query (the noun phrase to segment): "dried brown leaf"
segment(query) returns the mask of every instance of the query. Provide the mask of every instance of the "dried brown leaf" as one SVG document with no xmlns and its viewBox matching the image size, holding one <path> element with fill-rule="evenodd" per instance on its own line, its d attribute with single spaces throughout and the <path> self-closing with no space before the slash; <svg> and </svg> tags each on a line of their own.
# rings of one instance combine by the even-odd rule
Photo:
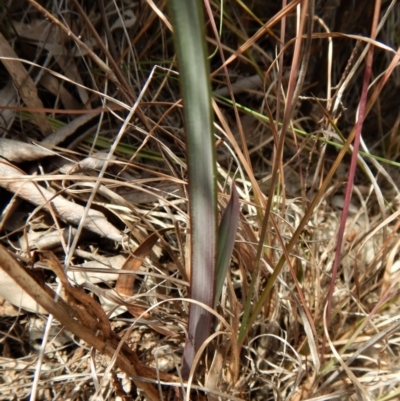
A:
<svg viewBox="0 0 400 401">
<path fill-rule="evenodd" d="M 4 36 L 0 32 L 0 58 L 4 66 L 5 66 L 13 80 L 22 99 L 27 106 L 41 109 L 44 105 L 38 96 L 37 89 L 32 79 L 23 65 L 18 59 L 18 55 L 14 51 Z M 33 120 L 44 136 L 49 135 L 52 131 L 51 127 L 44 112 L 40 112 L 36 113 L 33 113 Z"/>
<path fill-rule="evenodd" d="M 3 106 L 16 106 L 18 102 L 17 101 L 17 92 L 15 87 L 11 79 L 6 82 L 6 84 L 0 91 L 0 127 L 4 129 L 4 130 L 8 130 L 14 120 L 15 116 L 15 111 L 8 109 L 3 109 Z"/>
<path fill-rule="evenodd" d="M 43 144 L 53 145 L 57 145 L 59 144 L 75 133 L 77 129 L 84 125 L 97 116 L 97 113 L 88 113 L 76 118 L 67 124 L 57 130 L 42 141 Z"/>
<path fill-rule="evenodd" d="M 41 159 L 41 158 L 54 155 L 54 153 L 47 149 L 34 145 L 19 141 L 4 138 L 0 138 L 0 156 L 10 162 L 18 163 L 36 160 Z"/>
<path fill-rule="evenodd" d="M 214 354 L 210 369 L 207 375 L 205 385 L 207 388 L 218 391 L 218 383 L 220 379 L 223 369 L 224 359 L 220 348 L 217 348 Z M 218 401 L 219 397 L 215 395 L 210 392 L 208 395 L 208 401 Z"/>
<path fill-rule="evenodd" d="M 64 55 L 60 55 L 55 57 L 56 61 L 59 66 L 63 71 L 66 78 L 67 78 L 76 84 L 76 89 L 79 95 L 81 102 L 85 105 L 89 104 L 89 95 L 86 89 L 78 67 L 77 66 L 74 59 L 70 57 Z"/>
<path fill-rule="evenodd" d="M 74 282 L 78 284 L 82 284 L 88 281 L 94 284 L 96 283 L 117 280 L 118 276 L 115 270 L 117 269 L 121 269 L 127 259 L 122 255 L 117 255 L 110 257 L 101 257 L 98 255 L 94 255 L 95 260 L 91 260 L 80 265 L 76 265 L 74 270 L 68 270 L 68 276 L 75 281 Z M 112 269 L 112 271 L 108 271 L 108 268 Z M 81 268 L 83 270 L 78 270 Z"/>
<path fill-rule="evenodd" d="M 97 336 L 95 332 L 86 327 L 73 318 L 68 304 L 56 302 L 54 300 L 47 290 L 41 287 L 1 244 L 0 246 L 0 267 L 25 291 L 33 298 L 37 300 L 39 304 L 58 320 L 69 330 L 100 352 L 112 358 L 116 355 L 116 362 L 118 366 L 130 376 L 138 387 L 144 391 L 146 398 L 152 401 L 159 401 L 159 396 L 157 391 L 151 384 L 135 379 L 139 376 L 147 378 L 153 378 L 160 377 L 167 380 L 172 379 L 171 375 L 164 374 L 160 372 L 156 374 L 153 369 L 149 368 L 141 363 L 137 355 L 128 347 L 124 345 L 120 346 L 121 338 L 111 330 L 111 338 L 107 341 Z"/>
<path fill-rule="evenodd" d="M 37 206 L 39 206 L 48 211 L 52 210 L 61 218 L 71 224 L 78 225 L 83 217 L 85 210 L 83 206 L 73 203 L 58 195 L 53 194 L 48 190 L 34 183 L 29 181 L 29 177 L 23 174 L 20 170 L 13 166 L 4 162 L 0 164 L 0 186 L 11 192 L 16 193 L 20 197 Z M 101 212 L 90 209 L 84 224 L 84 228 L 102 236 L 118 242 L 122 241 L 122 235 L 105 217 Z"/>
<path fill-rule="evenodd" d="M 54 76 L 47 72 L 45 72 L 42 76 L 40 80 L 40 84 L 52 94 L 59 98 L 64 108 L 68 110 L 77 110 L 82 108 L 80 104 L 66 87 Z"/>
<path fill-rule="evenodd" d="M 22 289 L 12 278 L 1 269 L 0 270 L 0 296 L 5 299 L 13 305 L 24 310 L 34 313 L 39 313 L 43 314 L 47 311 L 39 305 L 31 296 L 24 291 Z"/>
<path fill-rule="evenodd" d="M 60 44 L 64 42 L 63 41 L 61 36 L 61 32 L 53 25 L 47 20 L 34 19 L 28 23 L 26 23 L 19 21 L 13 21 L 13 27 L 20 37 L 25 39 L 31 43 L 43 46 L 49 51 L 54 54 L 57 54 L 57 49 L 60 54 L 65 54 L 65 48 Z M 64 53 L 60 52 L 64 50 Z"/>
</svg>

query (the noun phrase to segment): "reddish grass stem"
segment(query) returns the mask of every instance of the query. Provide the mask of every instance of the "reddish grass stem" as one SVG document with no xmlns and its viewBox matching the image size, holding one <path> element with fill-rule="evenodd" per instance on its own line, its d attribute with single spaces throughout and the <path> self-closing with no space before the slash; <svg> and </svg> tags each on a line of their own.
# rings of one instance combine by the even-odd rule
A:
<svg viewBox="0 0 400 401">
<path fill-rule="evenodd" d="M 332 270 L 332 274 L 327 301 L 327 310 L 325 318 L 325 323 L 328 327 L 330 319 L 332 307 L 332 300 L 338 268 L 340 261 L 340 256 L 349 208 L 353 187 L 356 168 L 362 128 L 366 113 L 366 109 L 368 90 L 372 67 L 373 56 L 374 50 L 374 46 L 370 46 L 367 56 L 360 102 L 359 112 L 357 121 L 351 161 L 343 208 L 338 235 L 338 238 Z M 371 31 L 371 38 L 375 39 L 379 16 L 381 3 L 380 0 L 376 0 L 374 14 Z M 321 350 L 321 355 L 324 355 L 326 337 L 324 333 L 323 343 Z"/>
</svg>

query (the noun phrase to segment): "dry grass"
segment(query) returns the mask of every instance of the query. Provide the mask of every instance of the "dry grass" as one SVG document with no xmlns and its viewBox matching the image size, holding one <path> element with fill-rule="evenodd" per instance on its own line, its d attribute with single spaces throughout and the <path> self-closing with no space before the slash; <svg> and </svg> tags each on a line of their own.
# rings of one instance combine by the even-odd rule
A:
<svg viewBox="0 0 400 401">
<path fill-rule="evenodd" d="M 132 380 L 107 357 L 90 347 L 47 315 L 25 311 L 37 307 L 29 298 L 20 310 L 5 300 L 0 309 L 0 399 L 139 400 L 147 397 L 137 384 L 151 382 L 159 399 L 167 400 L 186 396 L 193 400 L 399 400 L 400 340 L 398 336 L 399 260 L 399 87 L 398 59 L 400 6 L 383 0 L 376 46 L 358 164 L 331 302 L 328 297 L 350 165 L 351 150 L 339 160 L 343 143 L 354 130 L 363 81 L 366 49 L 376 2 L 315 1 L 313 25 L 293 8 L 285 12 L 278 1 L 274 7 L 260 1 L 224 3 L 221 39 L 229 80 L 221 67 L 222 61 L 218 51 L 210 58 L 215 105 L 218 164 L 221 208 L 226 207 L 228 186 L 234 178 L 241 198 L 241 214 L 232 264 L 216 315 L 214 332 L 188 385 L 180 382 L 179 373 L 188 316 L 188 230 L 185 142 L 173 46 L 164 1 L 95 2 L 90 9 L 76 0 L 64 3 L 48 2 L 42 10 L 35 1 L 14 1 L 2 9 L 1 70 L 3 100 L 0 187 L 2 210 L 1 241 L 27 269 L 34 267 L 43 282 L 59 292 L 58 279 L 45 259 L 39 260 L 34 251 L 51 250 L 68 270 L 69 281 L 101 304 L 114 330 L 137 356 L 139 377 Z M 237 339 L 246 309 L 260 308 L 244 337 Z M 255 262 L 266 210 L 270 217 L 266 222 L 261 257 Z M 210 3 L 217 26 L 222 16 L 219 2 Z M 210 55 L 217 45 L 213 31 L 208 25 Z M 299 28 L 304 35 L 301 47 L 293 40 Z M 17 87 L 28 81 L 37 90 L 23 91 Z M 20 296 L 12 281 L 1 289 L 3 297 L 7 286 Z M 270 20 L 269 32 L 258 30 Z M 230 101 L 229 91 L 235 92 L 235 103 Z"/>
</svg>

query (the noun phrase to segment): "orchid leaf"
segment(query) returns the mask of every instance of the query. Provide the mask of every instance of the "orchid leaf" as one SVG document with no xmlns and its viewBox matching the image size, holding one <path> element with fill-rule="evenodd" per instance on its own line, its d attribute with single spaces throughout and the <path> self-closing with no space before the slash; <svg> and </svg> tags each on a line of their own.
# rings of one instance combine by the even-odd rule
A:
<svg viewBox="0 0 400 401">
<path fill-rule="evenodd" d="M 232 184 L 231 196 L 230 200 L 225 210 L 219 227 L 218 236 L 218 244 L 217 273 L 216 288 L 215 307 L 221 295 L 223 286 L 226 275 L 230 263 L 235 241 L 237 231 L 239 215 L 239 207 L 240 209 L 239 199 L 235 184 Z"/>
<path fill-rule="evenodd" d="M 204 29 L 205 25 L 201 0 L 170 0 L 168 4 L 174 32 L 174 38 L 180 76 L 180 85 L 183 102 L 184 121 L 187 139 L 187 158 L 189 181 L 189 198 L 191 238 L 191 248 L 190 262 L 191 266 L 190 295 L 192 299 L 210 307 L 214 308 L 215 270 L 217 231 L 217 204 L 215 151 L 213 131 L 213 113 L 211 103 L 211 92 L 205 35 Z M 197 351 L 210 334 L 212 315 L 198 303 L 190 303 L 188 335 L 183 356 L 181 375 L 186 380 L 192 368 L 194 358 Z"/>
</svg>

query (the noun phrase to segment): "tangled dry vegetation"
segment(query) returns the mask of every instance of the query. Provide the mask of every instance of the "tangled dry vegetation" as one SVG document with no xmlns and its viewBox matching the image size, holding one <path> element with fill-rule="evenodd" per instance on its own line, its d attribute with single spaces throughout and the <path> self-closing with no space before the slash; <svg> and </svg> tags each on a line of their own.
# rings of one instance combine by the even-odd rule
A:
<svg viewBox="0 0 400 401">
<path fill-rule="evenodd" d="M 214 331 L 189 383 L 182 383 L 179 372 L 186 333 L 189 289 L 188 250 L 189 229 L 184 131 L 171 28 L 163 1 L 140 0 L 43 2 L 18 0 L 2 2 L 0 43 L 1 75 L 1 134 L 0 145 L 1 241 L 0 400 L 79 400 L 204 399 L 215 400 L 389 400 L 400 399 L 399 272 L 399 95 L 400 5 L 395 1 L 382 1 L 367 106 L 359 158 L 334 287 L 330 287 L 352 150 L 338 160 L 346 139 L 354 132 L 373 17 L 376 2 L 352 2 L 343 0 L 282 2 L 240 1 L 209 3 L 217 25 L 221 23 L 220 37 L 235 98 L 234 105 L 211 26 L 207 30 L 214 96 L 215 126 L 221 211 L 227 204 L 230 185 L 235 180 L 241 200 L 240 220 L 231 266 L 215 318 Z M 276 179 L 271 181 L 273 156 L 293 69 L 297 65 L 297 87 Z M 247 299 L 252 310 L 265 291 L 280 259 L 285 261 L 245 339 L 237 341 Z M 272 194 L 263 256 L 258 269 L 253 268 L 268 194 Z M 53 318 L 22 288 L 27 283 L 50 305 L 56 291 L 62 296 Z M 294 39 L 298 30 L 304 34 L 299 64 L 293 63 Z M 311 205 L 315 206 L 290 250 L 286 247 Z M 32 273 L 26 277 L 18 270 L 18 284 L 5 273 L 7 265 Z M 259 203 L 254 200 L 258 189 L 264 194 Z M 299 13 L 305 6 L 311 19 Z M 56 318 L 59 312 L 66 313 L 61 323 Z M 331 302 L 328 289 L 334 290 Z"/>
</svg>

